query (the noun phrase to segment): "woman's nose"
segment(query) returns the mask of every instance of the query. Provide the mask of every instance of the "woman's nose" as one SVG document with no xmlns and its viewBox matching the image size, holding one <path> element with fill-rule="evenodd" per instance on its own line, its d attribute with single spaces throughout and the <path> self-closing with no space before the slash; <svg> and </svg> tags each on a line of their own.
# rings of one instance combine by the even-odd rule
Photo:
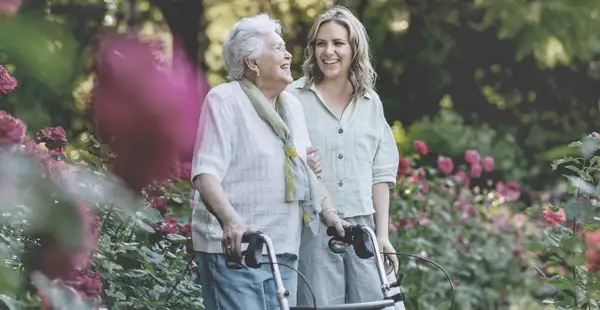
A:
<svg viewBox="0 0 600 310">
<path fill-rule="evenodd" d="M 332 45 L 327 45 L 325 52 L 328 54 L 333 54 L 334 52 L 334 46 Z"/>
</svg>

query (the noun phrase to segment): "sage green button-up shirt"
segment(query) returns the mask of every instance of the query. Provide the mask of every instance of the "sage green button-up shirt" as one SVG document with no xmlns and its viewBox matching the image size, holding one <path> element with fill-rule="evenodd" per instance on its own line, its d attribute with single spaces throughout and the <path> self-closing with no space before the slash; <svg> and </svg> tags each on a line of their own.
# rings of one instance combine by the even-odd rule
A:
<svg viewBox="0 0 600 310">
<path fill-rule="evenodd" d="M 399 154 L 391 129 L 384 116 L 382 102 L 374 91 L 352 101 L 348 106 L 339 120 L 324 102 L 323 98 L 314 85 L 307 89 L 303 89 L 305 78 L 301 78 L 288 86 L 287 90 L 296 96 L 302 104 L 312 146 L 317 148 L 322 161 L 323 173 L 323 179 L 329 191 L 331 202 L 341 217 L 345 218 L 373 214 L 374 210 L 372 198 L 372 185 L 386 181 L 391 188 L 395 187 L 399 158 Z"/>
</svg>

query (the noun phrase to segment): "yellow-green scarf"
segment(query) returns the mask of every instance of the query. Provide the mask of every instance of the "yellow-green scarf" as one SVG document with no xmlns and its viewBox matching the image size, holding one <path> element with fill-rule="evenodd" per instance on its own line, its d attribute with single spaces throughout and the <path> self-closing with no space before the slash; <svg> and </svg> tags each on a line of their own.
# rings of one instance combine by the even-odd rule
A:
<svg viewBox="0 0 600 310">
<path fill-rule="evenodd" d="M 313 233 L 317 234 L 320 224 L 318 214 L 321 209 L 316 177 L 306 162 L 299 156 L 293 143 L 291 133 L 286 123 L 287 116 L 286 111 L 286 106 L 289 106 L 289 94 L 283 93 L 278 96 L 276 101 L 277 111 L 258 88 L 250 81 L 243 79 L 239 83 L 261 118 L 268 123 L 283 143 L 285 162 L 285 175 L 286 189 L 285 202 L 292 202 L 297 201 L 303 210 L 303 216 L 305 225 L 310 227 Z"/>
</svg>

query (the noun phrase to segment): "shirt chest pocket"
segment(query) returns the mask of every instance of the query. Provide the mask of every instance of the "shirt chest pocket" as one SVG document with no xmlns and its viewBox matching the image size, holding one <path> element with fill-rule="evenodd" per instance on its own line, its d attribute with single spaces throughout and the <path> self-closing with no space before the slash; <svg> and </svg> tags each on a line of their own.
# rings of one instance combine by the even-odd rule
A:
<svg viewBox="0 0 600 310">
<path fill-rule="evenodd" d="M 357 160 L 364 162 L 372 163 L 374 158 L 378 143 L 379 137 L 379 133 L 376 129 L 371 126 L 360 124 L 354 125 L 354 153 Z"/>
</svg>

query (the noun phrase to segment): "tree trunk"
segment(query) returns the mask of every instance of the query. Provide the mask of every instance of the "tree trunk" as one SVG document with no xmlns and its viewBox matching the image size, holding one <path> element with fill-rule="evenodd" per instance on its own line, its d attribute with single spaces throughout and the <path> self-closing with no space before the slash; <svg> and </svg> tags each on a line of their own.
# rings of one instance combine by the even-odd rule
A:
<svg viewBox="0 0 600 310">
<path fill-rule="evenodd" d="M 166 0 L 151 0 L 151 3 L 157 6 L 161 11 L 171 31 L 174 40 L 182 40 L 186 54 L 190 61 L 199 69 L 206 73 L 207 67 L 204 55 L 208 45 L 207 38 L 205 34 L 206 27 L 206 23 L 204 15 L 205 8 L 204 1 L 196 0 L 182 0 L 178 1 Z"/>
</svg>

